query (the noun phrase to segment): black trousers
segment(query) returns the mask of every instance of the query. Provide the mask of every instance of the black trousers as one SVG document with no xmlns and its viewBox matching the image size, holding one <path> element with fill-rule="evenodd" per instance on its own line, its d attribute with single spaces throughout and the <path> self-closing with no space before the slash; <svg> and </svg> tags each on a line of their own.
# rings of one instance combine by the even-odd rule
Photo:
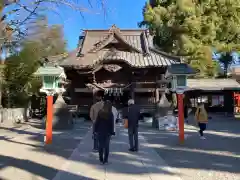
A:
<svg viewBox="0 0 240 180">
<path fill-rule="evenodd" d="M 94 150 L 98 150 L 99 148 L 99 144 L 97 135 L 94 133 L 93 136 L 93 148 Z"/>
<path fill-rule="evenodd" d="M 96 133 L 93 133 L 93 148 L 94 150 L 98 150 L 99 146 L 98 138 Z M 93 132 L 95 132 L 95 128 L 94 130 L 95 127 L 93 123 Z"/>
<path fill-rule="evenodd" d="M 203 133 L 205 129 L 206 131 L 206 123 L 198 123 L 200 130 L 199 129 L 200 136 L 201 136 L 205 135 Z"/>
<path fill-rule="evenodd" d="M 135 128 L 128 128 L 128 132 L 129 140 L 130 148 L 133 149 L 139 150 L 138 149 L 138 128 L 137 127 Z"/>
<path fill-rule="evenodd" d="M 109 151 L 110 141 L 110 136 L 108 135 L 100 135 L 98 136 L 99 148 L 99 160 L 102 162 L 108 162 Z"/>
</svg>

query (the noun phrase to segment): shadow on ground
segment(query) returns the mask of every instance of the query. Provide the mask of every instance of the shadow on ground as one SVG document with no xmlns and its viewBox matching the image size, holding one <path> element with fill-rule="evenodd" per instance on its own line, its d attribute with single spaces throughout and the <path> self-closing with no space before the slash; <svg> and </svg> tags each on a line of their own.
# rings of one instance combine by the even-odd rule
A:
<svg viewBox="0 0 240 180">
<path fill-rule="evenodd" d="M 141 175 L 148 174 L 150 167 L 152 173 L 160 173 L 164 174 L 175 175 L 175 173 L 169 171 L 162 166 L 158 166 L 158 162 L 155 161 L 156 157 L 148 158 L 150 153 L 151 149 L 147 148 L 143 151 L 140 151 L 139 154 L 131 153 L 128 152 L 128 147 L 127 132 L 119 132 L 124 139 L 118 139 L 118 137 L 113 137 L 111 148 L 110 164 L 106 166 L 100 166 L 98 159 L 98 154 L 92 152 L 92 142 L 91 131 L 85 139 L 86 142 L 84 146 L 78 146 L 79 154 L 71 159 L 77 163 L 89 165 L 93 169 L 97 169 L 105 173 L 107 172 L 116 174 Z M 37 143 L 33 144 L 25 142 L 18 142 L 13 139 L 4 137 L 4 136 L 0 139 L 13 143 L 18 143 L 27 146 L 31 151 L 50 154 L 65 158 L 69 158 L 73 151 L 84 137 L 82 134 L 86 133 L 89 129 L 89 123 L 84 123 L 79 126 L 78 124 L 73 131 L 55 132 L 53 139 L 53 144 L 49 146 L 43 146 L 42 143 L 43 135 L 42 131 L 36 132 L 27 132 L 27 130 L 17 129 L 8 129 L 8 131 L 11 131 L 17 135 L 29 135 L 29 140 Z M 5 165 L 1 168 L 8 166 L 10 166 L 18 168 L 23 169 L 32 173 L 43 177 L 47 179 L 50 179 L 54 177 L 57 171 L 56 169 L 46 166 L 41 166 L 34 162 L 27 160 L 16 159 L 11 157 L 2 156 L 0 160 Z M 81 179 L 72 174 L 68 173 L 68 179 Z M 86 178 L 91 177 L 86 175 L 86 170 L 81 172 L 81 169 L 79 169 L 79 174 L 86 176 Z M 120 168 L 125 167 L 127 168 Z"/>
<path fill-rule="evenodd" d="M 87 132 L 89 131 L 91 124 L 90 122 L 76 122 L 76 126 L 71 130 L 53 131 L 53 144 L 50 146 L 44 146 L 43 139 L 44 141 L 44 134 L 45 134 L 44 130 L 33 128 L 28 125 L 32 123 L 30 120 L 29 124 L 22 125 L 22 127 L 14 128 L 0 127 L 1 136 L 0 137 L 0 146 L 2 141 L 12 143 L 21 146 L 14 146 L 22 149 L 19 150 L 23 150 L 27 149 L 31 151 L 43 153 L 56 155 L 63 158 L 68 158 L 84 137 Z M 29 172 L 33 174 L 38 175 L 46 179 L 52 179 L 55 175 L 58 170 L 48 166 L 47 159 L 45 165 L 40 164 L 31 157 L 31 161 L 27 159 L 21 159 L 21 154 L 17 155 L 18 151 L 16 149 L 16 153 L 13 156 L 15 157 L 0 155 L 0 170 L 9 167 L 13 167 L 21 169 Z M 72 176 L 79 179 L 84 179 L 84 176 L 78 176 L 73 174 Z M 33 122 L 36 123 L 36 121 Z"/>
<path fill-rule="evenodd" d="M 7 156 L 0 155 L 0 171 L 5 168 L 9 166 L 11 166 L 29 172 L 33 174 L 41 177 L 45 179 L 52 179 L 52 173 L 55 172 L 55 175 L 58 171 L 58 170 L 54 168 L 33 162 L 28 160 L 15 158 Z M 78 179 L 80 180 L 84 179 L 89 180 L 97 180 L 95 179 L 87 178 L 87 177 L 80 175 L 73 174 L 68 172 L 74 179 Z M 0 179 L 2 180 L 6 180 L 8 179 L 3 179 L 0 175 Z"/>
<path fill-rule="evenodd" d="M 217 175 L 219 180 L 226 178 L 228 176 L 226 173 L 235 174 L 235 178 L 231 174 L 229 179 L 234 179 L 240 176 L 240 143 L 240 122 L 236 120 L 219 118 L 219 119 L 214 118 L 209 121 L 208 128 L 205 133 L 207 139 L 202 141 L 199 137 L 198 131 L 193 125 L 193 120 L 190 120 L 190 125 L 185 125 L 185 141 L 183 145 L 180 145 L 178 139 L 178 133 L 174 132 L 167 132 L 154 130 L 148 126 L 142 125 L 140 129 L 141 134 L 146 138 L 149 144 L 147 145 L 154 148 L 163 159 L 172 167 L 179 169 L 183 172 L 182 169 L 190 170 L 197 170 L 190 173 L 190 171 L 186 173 L 189 178 L 190 179 L 196 176 L 196 174 L 200 173 L 199 170 L 205 171 L 209 173 L 212 172 Z M 207 177 L 210 175 L 206 173 L 205 178 L 212 179 L 217 177 Z M 220 174 L 224 174 L 225 177 L 220 177 Z"/>
<path fill-rule="evenodd" d="M 110 159 L 114 160 L 106 167 L 100 166 L 97 157 L 98 155 L 94 153 L 89 153 L 80 155 L 72 160 L 78 162 L 80 159 L 82 164 L 87 164 L 94 168 L 102 169 L 105 172 L 107 167 L 109 172 L 129 174 L 144 174 L 148 172 L 147 168 L 151 168 L 153 172 L 174 175 L 181 175 L 182 172 L 180 173 L 176 171 L 173 172 L 169 171 L 162 166 L 158 166 L 158 163 L 153 160 L 155 158 L 148 159 L 146 153 L 152 149 L 148 147 L 154 148 L 158 154 L 162 157 L 165 162 L 172 167 L 179 169 L 193 169 L 197 171 L 201 170 L 208 171 L 216 171 L 216 172 L 240 174 L 240 157 L 239 159 L 240 151 L 240 130 L 237 129 L 240 127 L 240 121 L 235 121 L 214 119 L 209 122 L 208 131 L 206 131 L 207 139 L 204 141 L 199 139 L 199 136 L 194 128 L 190 125 L 186 127 L 186 140 L 184 145 L 179 145 L 178 140 L 178 134 L 173 132 L 165 132 L 154 130 L 151 128 L 145 126 L 141 126 L 140 129 L 141 134 L 147 139 L 148 143 L 143 143 L 141 148 L 149 149 L 145 152 L 139 152 L 141 156 L 127 152 L 128 147 L 126 133 L 121 132 L 125 138 L 124 142 L 115 138 L 112 142 L 111 156 Z M 56 155 L 61 157 L 68 158 L 83 138 L 85 133 L 89 130 L 90 124 L 88 123 L 84 123 L 79 126 L 76 126 L 73 131 L 55 132 L 54 137 L 54 142 L 52 146 L 45 147 L 41 145 L 32 145 L 24 142 L 25 145 L 30 146 L 32 151 L 48 153 Z M 0 161 L 4 163 L 0 168 L 3 168 L 7 165 L 17 167 L 21 169 L 27 168 L 26 170 L 50 180 L 50 173 L 52 178 L 54 173 L 56 175 L 57 170 L 53 168 L 49 168 L 27 160 L 15 159 L 11 157 L 1 156 Z M 43 133 L 25 132 L 25 130 L 11 129 L 8 130 L 18 134 L 26 134 L 30 135 L 30 139 L 40 144 L 43 138 Z M 80 148 L 86 148 L 85 151 L 91 151 L 92 145 L 91 137 L 87 137 L 90 142 L 87 147 L 77 147 Z M 14 139 L 8 139 L 1 135 L 0 139 L 7 141 L 14 142 Z M 120 149 L 114 148 L 114 144 L 121 144 Z M 125 165 L 129 168 L 122 169 L 115 167 Z M 190 174 L 189 174 L 189 180 L 195 176 Z M 147 166 L 143 168 L 139 161 Z M 79 176 L 79 179 L 88 177 L 83 177 Z M 80 173 L 86 175 L 83 171 Z M 77 176 L 69 174 L 72 176 Z"/>
</svg>

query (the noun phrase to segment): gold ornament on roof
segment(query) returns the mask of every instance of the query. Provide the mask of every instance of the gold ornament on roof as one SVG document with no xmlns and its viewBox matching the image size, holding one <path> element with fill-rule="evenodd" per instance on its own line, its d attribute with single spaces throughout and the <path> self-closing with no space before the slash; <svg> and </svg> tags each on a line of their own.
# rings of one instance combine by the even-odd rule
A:
<svg viewBox="0 0 240 180">
<path fill-rule="evenodd" d="M 111 33 L 120 33 L 120 29 L 114 24 L 113 24 L 109 31 Z"/>
</svg>

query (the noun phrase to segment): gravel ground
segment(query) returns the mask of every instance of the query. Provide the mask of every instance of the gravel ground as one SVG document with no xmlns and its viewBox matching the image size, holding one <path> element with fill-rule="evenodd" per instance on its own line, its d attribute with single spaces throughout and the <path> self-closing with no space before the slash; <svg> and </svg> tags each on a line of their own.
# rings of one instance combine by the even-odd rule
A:
<svg viewBox="0 0 240 180">
<path fill-rule="evenodd" d="M 86 122 L 78 121 L 75 126 L 72 130 L 59 131 L 55 131 L 53 137 L 53 141 L 52 145 L 44 146 L 43 139 L 44 141 L 44 130 L 38 129 L 33 127 L 28 124 L 22 126 L 17 128 L 13 127 L 0 126 L 0 180 L 17 180 L 15 179 L 24 180 L 39 180 L 52 179 L 58 171 L 62 166 L 66 159 L 70 156 L 73 151 L 77 146 L 88 131 L 90 127 L 90 123 Z M 36 124 L 36 122 L 32 121 L 29 123 Z"/>
<path fill-rule="evenodd" d="M 206 140 L 201 140 L 195 127 L 191 125 L 186 125 L 185 128 L 186 139 L 184 145 L 180 145 L 178 142 L 178 134 L 174 132 L 157 131 L 150 128 L 146 125 L 141 125 L 140 131 L 152 146 L 166 162 L 170 166 L 176 171 L 181 174 L 181 178 L 184 180 L 240 180 L 240 121 L 228 118 L 214 117 L 209 123 L 208 129 L 205 133 L 207 138 Z"/>
</svg>

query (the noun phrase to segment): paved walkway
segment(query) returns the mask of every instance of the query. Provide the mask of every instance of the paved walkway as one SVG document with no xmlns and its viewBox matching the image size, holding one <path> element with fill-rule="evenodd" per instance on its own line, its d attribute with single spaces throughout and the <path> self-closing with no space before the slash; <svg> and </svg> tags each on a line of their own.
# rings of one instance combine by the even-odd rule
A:
<svg viewBox="0 0 240 180">
<path fill-rule="evenodd" d="M 212 115 L 212 119 L 210 119 L 205 132 L 206 140 L 201 140 L 199 136 L 198 129 L 194 124 L 195 122 L 192 116 L 189 117 L 189 125 L 185 124 L 185 141 L 183 145 L 180 145 L 178 139 L 178 133 L 176 132 L 159 131 L 152 128 L 150 124 L 140 124 L 140 131 L 144 138 L 148 140 L 149 146 L 153 147 L 156 151 L 168 164 L 171 168 L 175 169 L 183 180 L 240 180 L 240 128 L 240 121 L 223 116 L 216 116 Z"/>
<path fill-rule="evenodd" d="M 128 139 L 126 130 L 122 127 L 118 127 L 117 136 L 111 140 L 111 153 L 109 159 L 109 164 L 105 165 L 100 165 L 98 159 L 98 154 L 92 152 L 92 143 L 91 132 L 88 133 L 85 138 L 74 151 L 71 156 L 66 162 L 61 169 L 57 174 L 53 180 L 67 180 L 65 179 L 74 180 L 119 180 L 125 180 L 123 179 L 132 180 L 166 180 L 164 179 L 173 180 L 180 180 L 180 178 L 168 167 L 164 161 L 153 149 L 148 146 L 148 144 L 140 134 L 139 140 L 140 144 L 140 150 L 136 153 L 132 153 L 128 152 Z"/>
<path fill-rule="evenodd" d="M 79 119 L 75 125 L 74 129 L 61 131 L 53 131 L 53 144 L 49 146 L 45 147 L 43 142 L 45 131 L 40 129 L 35 128 L 29 125 L 29 124 L 25 124 L 18 128 L 10 126 L 10 127 L 0 124 L 0 180 L 49 180 L 53 179 L 56 174 L 61 168 L 64 163 L 71 155 L 74 150 L 84 138 L 86 134 L 90 129 L 91 122 L 84 122 Z M 31 120 L 30 124 L 39 124 L 35 120 Z"/>
</svg>

